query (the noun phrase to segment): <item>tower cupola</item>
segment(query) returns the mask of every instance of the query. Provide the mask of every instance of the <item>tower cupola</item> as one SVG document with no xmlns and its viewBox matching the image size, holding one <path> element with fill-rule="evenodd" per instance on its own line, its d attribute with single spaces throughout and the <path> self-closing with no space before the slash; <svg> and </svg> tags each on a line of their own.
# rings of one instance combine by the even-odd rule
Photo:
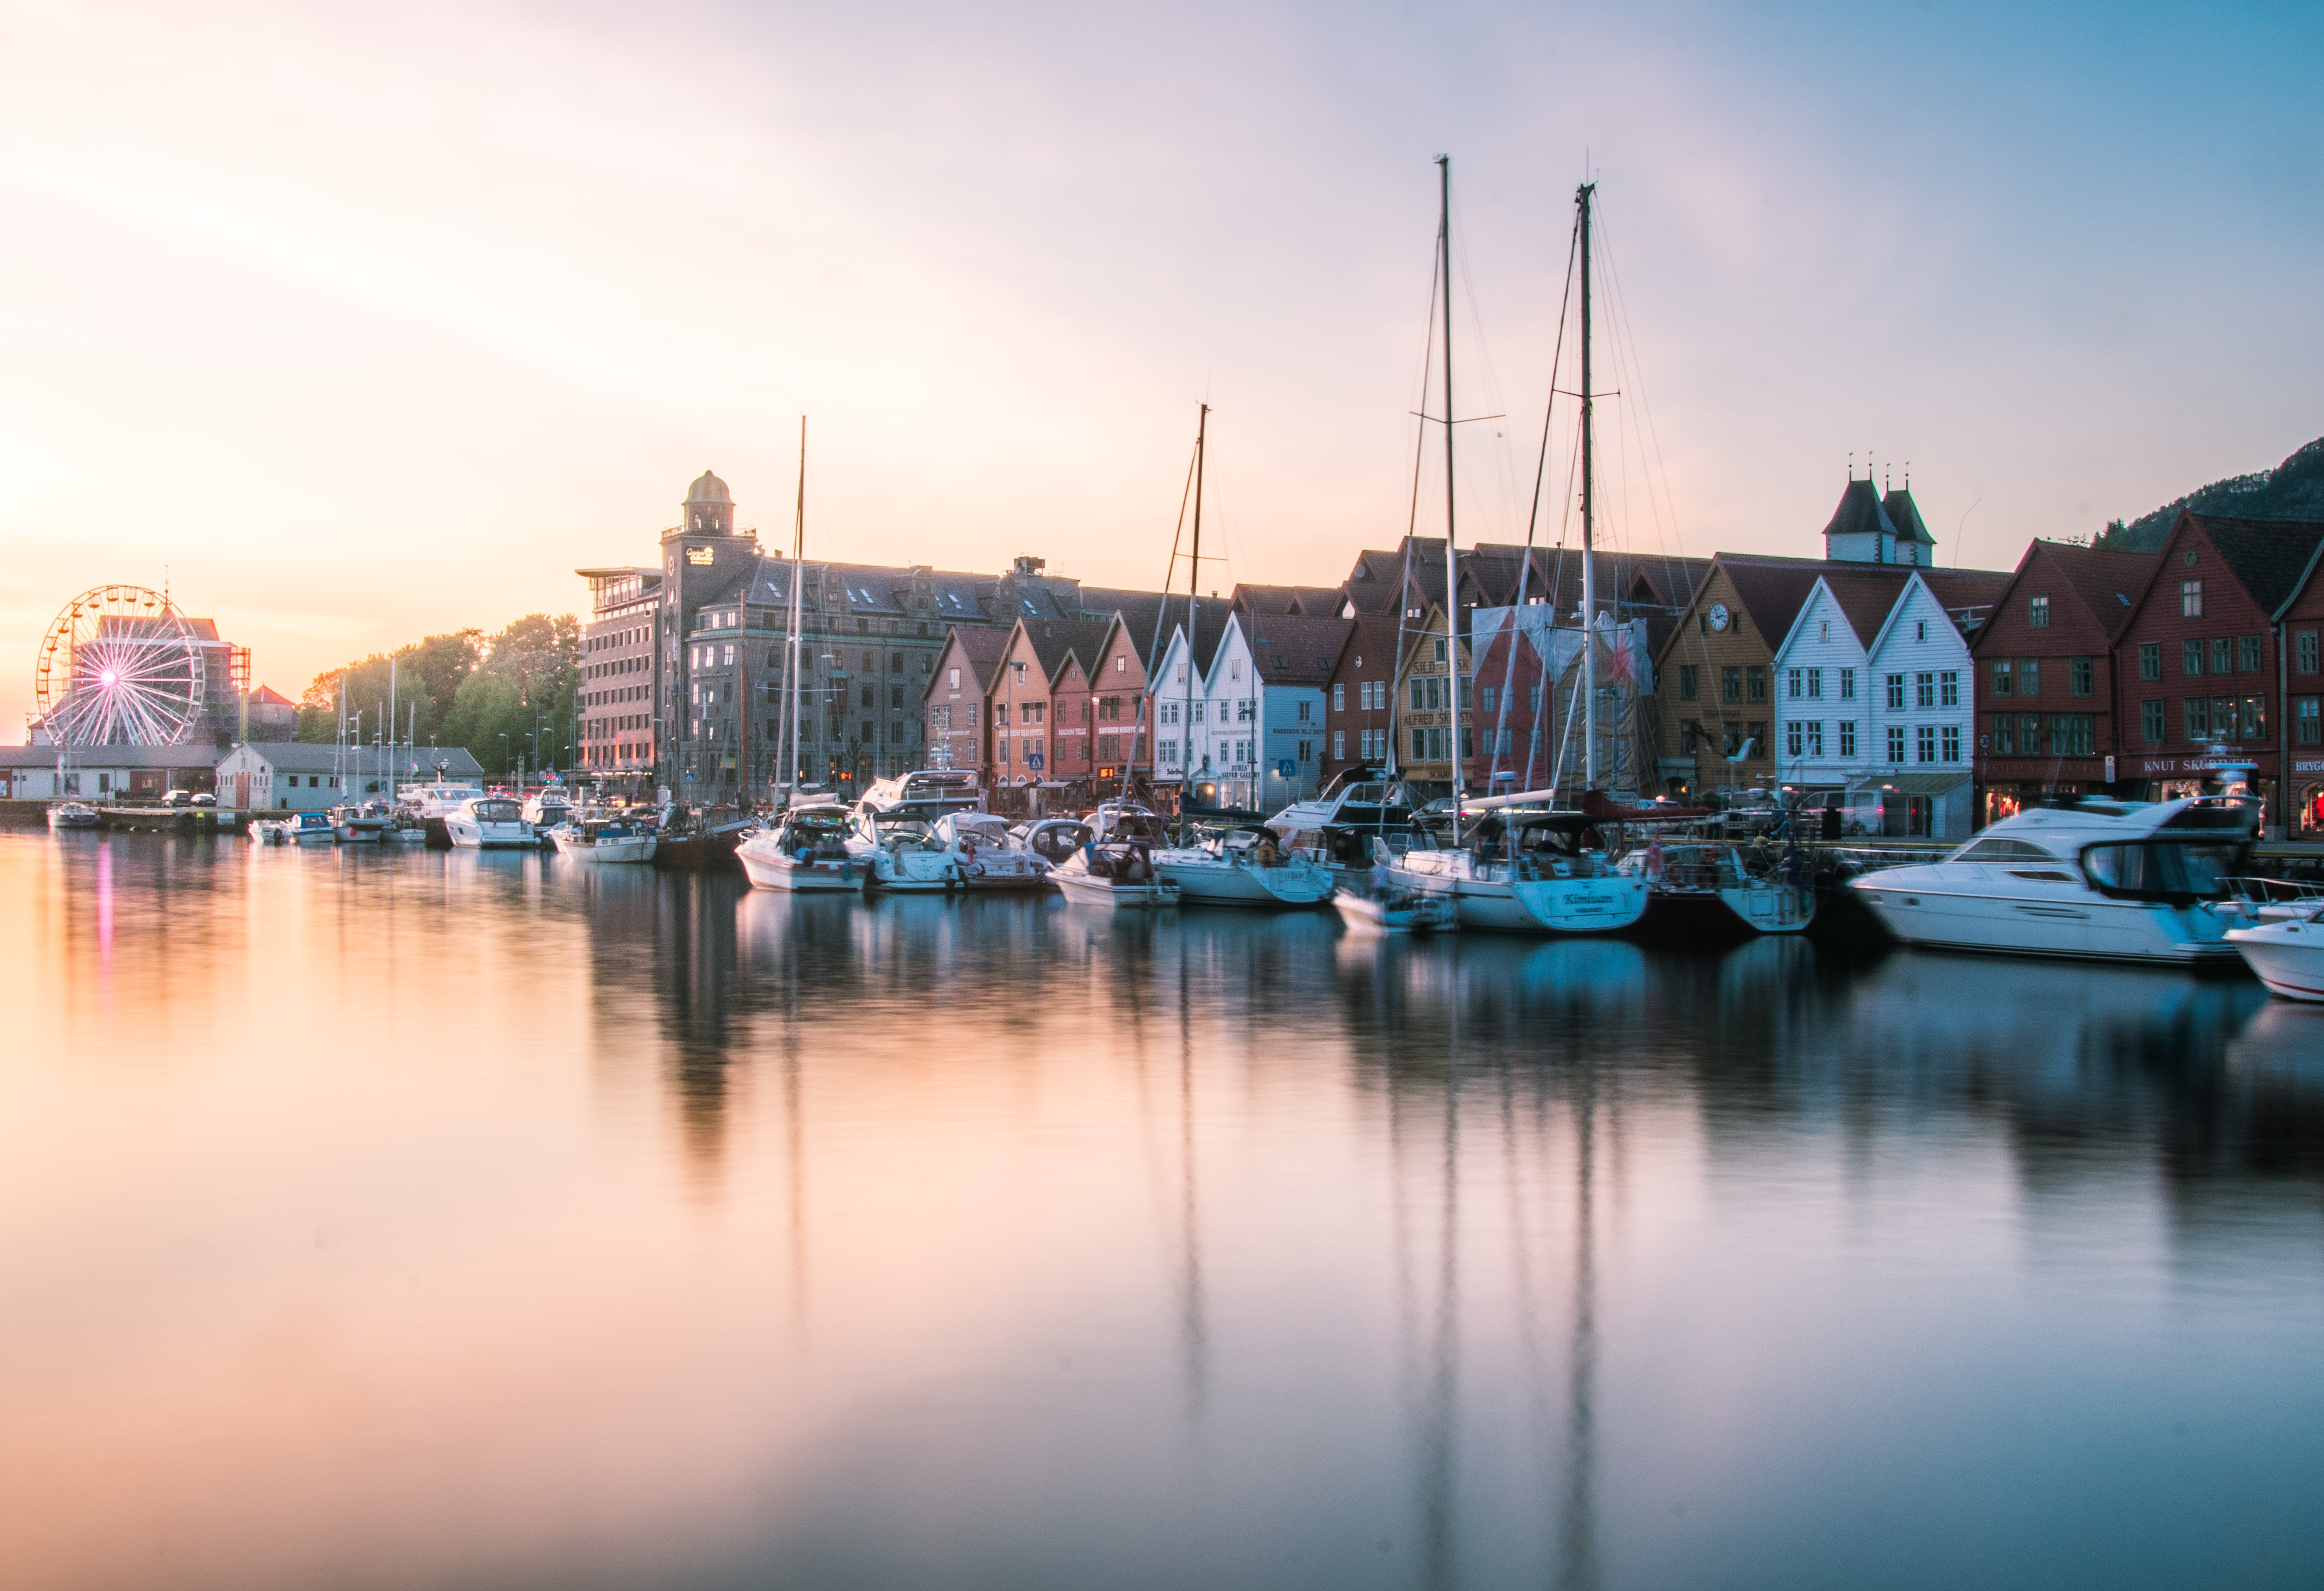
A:
<svg viewBox="0 0 2324 1591">
<path fill-rule="evenodd" d="M 715 474 L 706 469 L 689 487 L 684 501 L 684 528 L 690 533 L 732 534 L 733 528 L 733 504 L 728 487 Z"/>
</svg>

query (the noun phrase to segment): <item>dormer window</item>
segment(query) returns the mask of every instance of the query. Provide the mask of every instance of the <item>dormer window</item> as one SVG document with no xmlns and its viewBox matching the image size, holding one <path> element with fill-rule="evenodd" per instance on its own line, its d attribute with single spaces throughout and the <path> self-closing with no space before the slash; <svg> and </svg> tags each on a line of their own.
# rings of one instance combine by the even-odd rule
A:
<svg viewBox="0 0 2324 1591">
<path fill-rule="evenodd" d="M 2048 628 L 2051 621 L 2051 610 L 2050 598 L 2045 595 L 2029 597 L 2028 611 L 2029 626 L 2034 628 Z"/>
</svg>

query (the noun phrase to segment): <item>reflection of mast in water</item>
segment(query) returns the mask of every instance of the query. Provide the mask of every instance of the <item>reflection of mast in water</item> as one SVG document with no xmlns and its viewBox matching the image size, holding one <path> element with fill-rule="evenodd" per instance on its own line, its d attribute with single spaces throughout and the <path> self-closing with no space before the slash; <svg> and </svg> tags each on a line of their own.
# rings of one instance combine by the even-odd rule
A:
<svg viewBox="0 0 2324 1591">
<path fill-rule="evenodd" d="M 1559 1586 L 1576 1591 L 1593 1591 L 1600 1580 L 1594 1538 L 1594 1385 L 1596 1356 L 1594 1249 L 1595 1062 L 1585 1055 L 1580 1062 L 1580 1090 L 1576 1117 L 1576 1234 L 1572 1337 L 1570 1356 L 1566 1477 L 1567 1488 L 1562 1515 Z"/>
<path fill-rule="evenodd" d="M 1181 1053 L 1180 1064 L 1180 1156 L 1181 1344 L 1186 1383 L 1188 1417 L 1198 1418 L 1204 1413 L 1207 1393 L 1207 1346 L 1194 1146 L 1193 1053 L 1191 1036 L 1191 989 L 1186 959 L 1182 947 L 1180 958 Z"/>
<path fill-rule="evenodd" d="M 1460 998 L 1456 974 L 1451 1007 L 1451 1035 L 1448 1073 L 1444 1086 L 1438 1297 L 1425 1449 L 1423 1485 L 1424 1583 L 1432 1586 L 1453 1585 L 1460 1352 L 1459 1277 L 1459 1110 L 1462 1080 L 1459 1029 Z"/>
</svg>

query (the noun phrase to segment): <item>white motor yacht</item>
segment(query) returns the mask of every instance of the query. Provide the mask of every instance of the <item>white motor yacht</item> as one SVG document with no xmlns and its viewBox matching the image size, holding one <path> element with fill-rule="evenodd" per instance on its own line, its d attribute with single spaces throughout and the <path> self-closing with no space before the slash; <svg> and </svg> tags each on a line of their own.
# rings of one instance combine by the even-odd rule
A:
<svg viewBox="0 0 2324 1591">
<path fill-rule="evenodd" d="M 1145 838 L 1102 838 L 1093 826 L 1074 819 L 1051 818 L 1030 823 L 1018 833 L 1027 851 L 1052 863 L 1048 876 L 1070 901 L 1115 909 L 1148 909 L 1177 906 L 1182 896 L 1178 887 L 1158 878 L 1152 842 Z"/>
<path fill-rule="evenodd" d="M 1623 931 L 1639 921 L 1648 903 L 1648 887 L 1644 877 L 1626 877 L 1607 862 L 1602 854 L 1583 849 L 1584 837 L 1600 821 L 1581 812 L 1510 812 L 1489 814 L 1468 849 L 1407 851 L 1390 870 L 1396 886 L 1452 897 L 1461 927 L 1538 934 L 1602 934 Z"/>
<path fill-rule="evenodd" d="M 950 815 L 969 811 L 974 804 L 973 774 L 954 775 L 944 770 L 926 770 L 874 783 L 854 807 L 847 850 L 867 873 L 866 888 L 894 893 L 945 893 L 962 889 L 966 881 L 960 857 L 954 853 L 949 836 L 939 837 L 936 825 Z"/>
<path fill-rule="evenodd" d="M 575 810 L 562 786 L 551 784 L 544 786 L 522 804 L 522 816 L 537 832 L 545 832 L 568 821 Z"/>
<path fill-rule="evenodd" d="M 1014 843 L 1005 819 L 984 812 L 957 811 L 940 817 L 933 827 L 936 840 L 954 860 L 964 889 L 972 892 L 1038 889 L 1044 887 L 1051 866 L 1045 859 Z"/>
<path fill-rule="evenodd" d="M 1850 880 L 1849 889 L 1898 938 L 1913 945 L 2015 954 L 2106 959 L 2183 966 L 2232 961 L 2239 949 L 2225 937 L 2254 915 L 2244 902 L 2231 898 L 2230 881 L 2243 871 L 2261 808 L 2246 797 L 2197 796 L 2157 805 L 2086 800 L 2071 807 L 2031 809 L 1997 823 L 1941 862 L 1882 869 Z"/>
<path fill-rule="evenodd" d="M 861 893 L 869 869 L 850 855 L 847 846 L 851 822 L 847 809 L 835 803 L 820 802 L 791 806 L 775 828 L 757 830 L 740 841 L 735 853 L 753 886 L 798 893 Z"/>
<path fill-rule="evenodd" d="M 442 820 L 447 835 L 455 848 L 491 850 L 539 849 L 540 838 L 524 819 L 519 803 L 509 797 L 479 796 L 464 800 Z"/>
<path fill-rule="evenodd" d="M 1191 904 L 1306 907 L 1318 906 L 1332 897 L 1336 881 L 1333 870 L 1313 858 L 1282 850 L 1273 831 L 1257 825 L 1227 831 L 1194 846 L 1155 850 L 1155 859 L 1161 878 L 1180 887 L 1183 901 Z"/>
<path fill-rule="evenodd" d="M 2303 1002 L 2324 1002 L 2324 906 L 2304 917 L 2265 922 L 2257 926 L 2230 928 L 2224 936 L 2272 993 L 2283 998 Z"/>
<path fill-rule="evenodd" d="M 1373 841 L 1379 841 L 1396 854 L 1432 842 L 1419 825 L 1402 782 L 1374 768 L 1358 767 L 1343 770 L 1314 797 L 1288 805 L 1266 822 L 1285 849 L 1312 859 L 1340 874 L 1366 872 L 1372 865 Z"/>
<path fill-rule="evenodd" d="M 654 858 L 658 839 L 653 830 L 616 813 L 600 809 L 586 809 L 548 831 L 548 837 L 558 854 L 582 863 L 650 863 Z"/>
</svg>

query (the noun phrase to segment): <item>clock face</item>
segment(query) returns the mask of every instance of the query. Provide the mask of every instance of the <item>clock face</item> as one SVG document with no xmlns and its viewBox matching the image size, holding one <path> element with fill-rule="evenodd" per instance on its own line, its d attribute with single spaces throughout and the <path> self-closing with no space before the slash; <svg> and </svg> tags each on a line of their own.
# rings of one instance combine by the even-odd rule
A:
<svg viewBox="0 0 2324 1591">
<path fill-rule="evenodd" d="M 1706 614 L 1711 629 L 1716 631 L 1723 631 L 1728 629 L 1730 620 L 1729 611 L 1723 603 L 1713 603 L 1708 609 Z"/>
</svg>

